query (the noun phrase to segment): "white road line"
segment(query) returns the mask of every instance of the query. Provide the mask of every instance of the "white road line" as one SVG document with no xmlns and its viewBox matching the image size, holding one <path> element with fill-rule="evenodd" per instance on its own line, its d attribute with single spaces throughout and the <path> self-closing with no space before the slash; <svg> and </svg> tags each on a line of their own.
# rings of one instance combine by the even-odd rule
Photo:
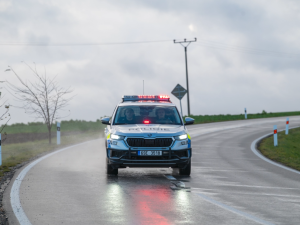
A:
<svg viewBox="0 0 300 225">
<path fill-rule="evenodd" d="M 273 134 L 274 133 L 271 133 L 267 134 L 253 141 L 251 145 L 251 149 L 253 153 L 263 160 L 274 165 L 287 170 L 295 173 L 300 174 L 300 171 L 298 171 L 294 169 L 288 167 L 275 162 L 267 158 L 260 153 L 256 148 L 256 146 L 257 142 L 258 142 L 262 139 L 268 136 Z M 277 132 L 280 132 L 286 130 L 284 129 L 281 130 Z M 291 129 L 300 127 L 298 126 L 297 127 L 289 128 Z"/>
<path fill-rule="evenodd" d="M 203 172 L 209 172 L 216 171 L 225 172 L 232 171 L 236 173 L 239 172 L 251 172 L 262 171 L 266 171 L 265 169 L 259 170 L 244 170 L 244 171 L 236 169 L 237 170 L 231 169 L 227 169 L 229 170 L 223 169 L 224 170 L 220 169 L 203 169 L 203 167 L 199 166 L 193 166 L 193 168 L 196 168 L 206 170 Z"/>
<path fill-rule="evenodd" d="M 229 146 L 215 145 L 193 145 L 193 149 L 194 147 L 201 148 L 212 148 L 219 147 L 223 149 L 244 149 L 244 147 L 235 147 L 237 146 L 233 147 Z"/>
<path fill-rule="evenodd" d="M 28 172 L 29 170 L 41 161 L 53 155 L 73 147 L 88 143 L 91 141 L 86 141 L 88 142 L 85 142 L 67 147 L 48 154 L 34 161 L 24 168 L 15 180 L 12 187 L 10 195 L 12 208 L 15 215 L 21 225 L 31 225 L 31 223 L 27 217 L 22 207 L 20 200 L 20 195 L 19 195 L 21 183 Z"/>
<path fill-rule="evenodd" d="M 255 159 L 253 158 L 254 159 L 248 158 L 231 158 L 229 159 L 236 160 L 261 160 L 256 158 Z M 204 157 L 206 158 L 202 158 L 202 160 L 215 160 L 224 159 L 222 158 L 208 158 Z M 193 156 L 195 154 L 197 154 L 204 156 L 200 153 L 197 153 L 193 152 Z M 203 163 L 201 162 L 203 161 L 199 162 L 195 161 L 195 162 L 193 160 L 193 163 Z"/>
<path fill-rule="evenodd" d="M 300 196 L 296 195 L 292 195 L 276 194 L 260 193 L 241 192 L 225 192 L 227 191 L 219 192 L 218 190 L 212 189 L 210 190 L 214 192 L 213 193 L 221 194 L 232 195 L 251 195 L 253 197 L 261 196 L 265 196 L 282 197 L 291 198 L 295 199 L 296 198 L 300 198 Z M 196 193 L 201 193 L 204 192 L 200 190 L 200 192 L 196 190 L 196 191 L 193 192 Z M 191 190 L 193 190 L 196 188 L 191 188 Z"/>
<path fill-rule="evenodd" d="M 246 185 L 234 184 L 230 184 L 226 185 L 228 184 L 224 185 L 223 184 L 219 186 L 230 186 L 245 187 L 256 188 L 271 189 L 280 189 L 295 190 L 300 190 L 299 188 L 293 188 L 277 187 L 261 186 Z M 192 188 L 195 189 L 202 189 L 200 188 Z"/>
<path fill-rule="evenodd" d="M 300 196 L 294 195 L 287 195 L 281 194 L 283 195 L 277 194 L 273 194 L 261 193 L 263 194 L 255 193 L 246 193 L 236 192 L 231 194 L 238 195 L 244 195 L 259 196 L 267 196 L 280 197 L 295 198 L 300 198 Z"/>
<path fill-rule="evenodd" d="M 243 212 L 232 207 L 224 204 L 220 202 L 216 201 L 211 198 L 206 196 L 206 195 L 199 193 L 194 193 L 196 194 L 202 198 L 202 199 L 206 201 L 222 208 L 236 214 L 248 219 L 256 222 L 260 224 L 267 225 L 272 225 L 274 224 L 269 222 L 256 217 L 250 214 Z"/>
<path fill-rule="evenodd" d="M 281 201 L 287 202 L 290 203 L 300 203 L 300 200 L 295 199 L 291 199 L 290 197 L 290 199 L 286 198 L 282 198 L 278 197 L 277 199 Z M 300 207 L 300 205 L 298 205 L 296 206 Z"/>
</svg>

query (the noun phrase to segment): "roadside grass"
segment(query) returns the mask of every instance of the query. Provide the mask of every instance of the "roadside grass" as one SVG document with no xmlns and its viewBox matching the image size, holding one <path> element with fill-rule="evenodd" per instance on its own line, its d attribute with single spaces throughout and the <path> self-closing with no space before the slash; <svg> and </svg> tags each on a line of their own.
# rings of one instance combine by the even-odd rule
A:
<svg viewBox="0 0 300 225">
<path fill-rule="evenodd" d="M 61 121 L 61 131 L 63 132 L 72 131 L 76 131 L 99 130 L 104 129 L 105 125 L 102 124 L 100 120 L 97 120 L 96 122 L 80 120 L 72 120 L 68 121 Z M 45 124 L 41 122 L 34 122 L 26 124 L 22 123 L 18 123 L 6 126 L 2 132 L 2 133 L 5 132 L 9 134 L 22 133 L 46 133 L 48 132 L 47 128 Z M 52 129 L 52 131 L 56 131 L 56 124 L 53 124 Z"/>
<path fill-rule="evenodd" d="M 195 124 L 207 123 L 216 122 L 228 121 L 239 120 L 245 120 L 245 116 L 244 114 L 236 115 L 232 115 L 228 114 L 226 115 L 191 115 L 190 117 L 194 119 L 195 120 Z M 285 112 L 271 113 L 273 112 L 268 113 L 263 110 L 263 112 L 262 113 L 252 114 L 248 114 L 247 117 L 249 119 L 267 118 L 276 117 L 291 116 L 295 116 L 300 115 L 300 111 L 292 112 Z"/>
<path fill-rule="evenodd" d="M 27 161 L 43 153 L 49 152 L 58 149 L 78 143 L 98 138 L 103 136 L 103 130 L 90 130 L 88 131 L 68 136 L 61 136 L 61 145 L 56 145 L 56 136 L 53 140 L 53 144 L 49 145 L 48 140 L 46 139 L 37 141 L 21 143 L 11 144 L 2 144 L 2 166 L 0 166 L 0 179 L 5 172 L 9 172 L 13 167 L 19 164 Z"/>
<path fill-rule="evenodd" d="M 288 135 L 285 135 L 285 131 L 281 132 L 278 133 L 278 146 L 274 148 L 273 136 L 268 137 L 262 140 L 259 145 L 258 148 L 263 155 L 275 161 L 283 164 L 287 166 L 300 171 L 300 128 L 290 129 Z"/>
</svg>

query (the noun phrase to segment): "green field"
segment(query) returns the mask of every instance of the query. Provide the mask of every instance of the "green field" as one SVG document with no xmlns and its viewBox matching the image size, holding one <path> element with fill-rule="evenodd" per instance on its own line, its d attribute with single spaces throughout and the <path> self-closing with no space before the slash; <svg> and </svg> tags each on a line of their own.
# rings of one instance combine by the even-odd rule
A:
<svg viewBox="0 0 300 225">
<path fill-rule="evenodd" d="M 290 129 L 288 135 L 285 135 L 285 131 L 281 132 L 278 133 L 278 146 L 274 148 L 273 136 L 271 136 L 262 140 L 258 147 L 262 154 L 271 159 L 277 162 L 279 162 L 289 167 L 293 168 L 297 170 L 300 170 L 300 128 Z"/>
<path fill-rule="evenodd" d="M 195 119 L 195 124 L 207 123 L 216 122 L 228 121 L 239 120 L 245 120 L 245 116 L 244 114 L 234 115 L 226 114 L 228 115 L 197 115 L 199 116 L 194 115 L 190 115 L 191 118 Z M 248 114 L 247 117 L 249 119 L 267 118 L 276 117 L 291 116 L 295 116 L 300 115 L 300 111 L 292 112 L 285 112 L 271 113 L 273 112 L 268 113 L 264 111 L 262 113 L 252 114 Z"/>
</svg>

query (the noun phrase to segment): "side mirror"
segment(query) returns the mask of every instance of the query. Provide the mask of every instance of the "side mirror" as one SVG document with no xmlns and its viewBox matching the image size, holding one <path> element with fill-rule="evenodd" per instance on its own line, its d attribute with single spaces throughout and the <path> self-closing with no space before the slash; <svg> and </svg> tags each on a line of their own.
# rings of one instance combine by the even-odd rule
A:
<svg viewBox="0 0 300 225">
<path fill-rule="evenodd" d="M 110 121 L 109 123 L 110 119 L 109 117 L 106 117 L 101 119 L 102 124 L 110 125 Z"/>
<path fill-rule="evenodd" d="M 194 123 L 194 119 L 189 117 L 186 117 L 185 120 L 185 125 L 190 125 Z"/>
</svg>

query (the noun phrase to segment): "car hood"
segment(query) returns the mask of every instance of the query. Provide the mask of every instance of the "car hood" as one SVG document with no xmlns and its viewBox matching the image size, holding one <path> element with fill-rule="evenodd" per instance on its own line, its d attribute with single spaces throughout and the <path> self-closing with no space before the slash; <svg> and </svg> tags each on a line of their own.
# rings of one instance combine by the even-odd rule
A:
<svg viewBox="0 0 300 225">
<path fill-rule="evenodd" d="M 186 133 L 185 131 L 185 127 L 181 125 L 174 125 L 154 124 L 147 125 L 139 124 L 135 124 L 131 125 L 116 125 L 112 126 L 112 133 L 119 135 L 128 136 L 137 136 L 142 137 L 153 138 L 161 136 L 175 136 L 180 135 Z"/>
</svg>

